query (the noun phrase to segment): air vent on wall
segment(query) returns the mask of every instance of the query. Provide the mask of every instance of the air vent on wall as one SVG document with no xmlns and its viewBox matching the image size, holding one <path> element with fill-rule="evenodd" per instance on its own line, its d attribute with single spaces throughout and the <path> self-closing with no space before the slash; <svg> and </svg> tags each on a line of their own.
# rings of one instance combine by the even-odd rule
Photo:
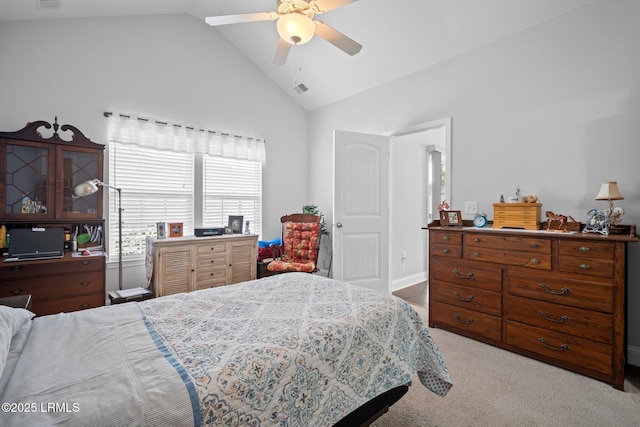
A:
<svg viewBox="0 0 640 427">
<path fill-rule="evenodd" d="M 60 7 L 60 1 L 58 0 L 36 0 L 37 9 L 59 9 Z"/>
</svg>

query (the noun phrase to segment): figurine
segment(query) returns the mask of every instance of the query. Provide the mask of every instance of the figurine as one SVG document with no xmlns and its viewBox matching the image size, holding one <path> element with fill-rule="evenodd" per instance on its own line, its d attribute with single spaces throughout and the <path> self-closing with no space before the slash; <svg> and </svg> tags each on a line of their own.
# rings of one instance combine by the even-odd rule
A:
<svg viewBox="0 0 640 427">
<path fill-rule="evenodd" d="M 546 211 L 545 214 L 548 219 L 547 231 L 548 229 L 549 231 L 553 223 L 558 223 L 557 229 L 559 230 L 563 229 L 563 226 L 568 222 L 576 222 L 574 218 L 570 216 L 566 216 L 561 214 L 556 214 L 551 211 Z"/>
</svg>

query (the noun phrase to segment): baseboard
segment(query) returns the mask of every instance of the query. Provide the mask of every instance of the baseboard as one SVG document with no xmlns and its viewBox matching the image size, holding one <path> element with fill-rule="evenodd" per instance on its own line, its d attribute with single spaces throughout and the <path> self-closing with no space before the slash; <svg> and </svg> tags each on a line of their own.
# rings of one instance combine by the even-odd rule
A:
<svg viewBox="0 0 640 427">
<path fill-rule="evenodd" d="M 391 284 L 391 292 L 394 292 L 412 285 L 426 281 L 428 277 L 427 272 L 422 272 L 420 273 L 394 280 Z"/>
<path fill-rule="evenodd" d="M 627 363 L 631 365 L 640 367 L 640 347 L 628 345 L 627 348 Z"/>
</svg>

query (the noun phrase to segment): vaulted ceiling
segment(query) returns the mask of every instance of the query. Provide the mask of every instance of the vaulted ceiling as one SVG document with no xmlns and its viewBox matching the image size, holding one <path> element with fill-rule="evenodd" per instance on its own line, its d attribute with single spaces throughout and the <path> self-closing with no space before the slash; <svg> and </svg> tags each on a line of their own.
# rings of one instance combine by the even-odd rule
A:
<svg viewBox="0 0 640 427">
<path fill-rule="evenodd" d="M 593 2 L 594 0 L 360 0 L 315 17 L 363 45 L 361 52 L 351 57 L 319 37 L 314 37 L 306 44 L 292 47 L 285 65 L 279 66 L 272 65 L 273 56 L 279 39 L 275 21 L 252 22 L 208 28 L 212 31 L 217 30 L 308 112 L 350 96 L 436 64 L 532 27 Z M 198 19 L 193 24 L 203 24 L 206 16 L 275 11 L 278 0 L 3 0 L 0 3 L 0 21 L 186 13 Z M 293 88 L 302 82 L 309 90 L 300 94 Z"/>
</svg>

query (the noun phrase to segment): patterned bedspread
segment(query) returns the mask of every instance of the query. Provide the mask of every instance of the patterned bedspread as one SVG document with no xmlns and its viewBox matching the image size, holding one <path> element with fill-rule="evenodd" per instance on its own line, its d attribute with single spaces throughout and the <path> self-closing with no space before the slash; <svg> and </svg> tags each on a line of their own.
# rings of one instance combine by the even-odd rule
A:
<svg viewBox="0 0 640 427">
<path fill-rule="evenodd" d="M 160 337 L 171 357 L 181 361 L 176 366 L 199 405 L 202 425 L 258 426 L 263 425 L 304 426 L 330 426 L 369 400 L 390 389 L 410 382 L 416 371 L 423 386 L 443 397 L 452 385 L 449 374 L 435 343 L 417 313 L 405 302 L 395 297 L 322 277 L 300 273 L 289 273 L 241 284 L 148 300 L 139 304 L 151 333 Z"/>
</svg>

